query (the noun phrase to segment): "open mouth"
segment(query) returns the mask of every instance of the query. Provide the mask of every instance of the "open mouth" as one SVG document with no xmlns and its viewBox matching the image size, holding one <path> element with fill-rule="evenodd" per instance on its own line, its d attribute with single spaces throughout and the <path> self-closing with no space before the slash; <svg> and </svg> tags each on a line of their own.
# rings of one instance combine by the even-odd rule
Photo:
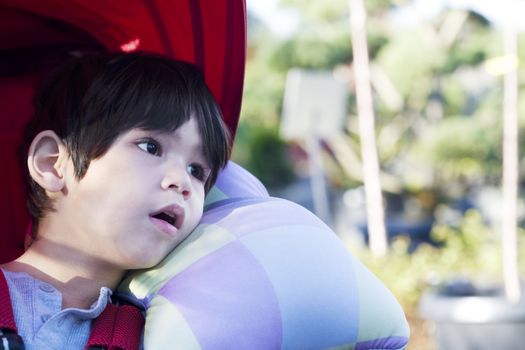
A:
<svg viewBox="0 0 525 350">
<path fill-rule="evenodd" d="M 184 217 L 184 210 L 181 206 L 177 205 L 170 205 L 160 210 L 150 214 L 150 217 L 165 222 L 171 226 L 175 227 L 176 229 L 180 229 L 183 223 Z"/>
<path fill-rule="evenodd" d="M 154 218 L 165 221 L 170 224 L 170 225 L 175 226 L 175 217 L 173 217 L 166 213 L 162 212 L 151 216 L 154 217 Z"/>
</svg>

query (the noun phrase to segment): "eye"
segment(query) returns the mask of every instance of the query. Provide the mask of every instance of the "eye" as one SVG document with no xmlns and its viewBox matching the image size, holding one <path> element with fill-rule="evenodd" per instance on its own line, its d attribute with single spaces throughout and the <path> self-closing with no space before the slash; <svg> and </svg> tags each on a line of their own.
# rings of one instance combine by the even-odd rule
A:
<svg viewBox="0 0 525 350">
<path fill-rule="evenodd" d="M 155 140 L 151 139 L 147 139 L 138 142 L 137 145 L 140 149 L 152 155 L 159 156 L 161 155 L 161 149 L 160 144 Z"/>
<path fill-rule="evenodd" d="M 198 164 L 190 164 L 187 169 L 189 174 L 194 177 L 200 181 L 204 182 L 207 178 L 209 174 L 209 171 L 202 166 Z"/>
</svg>

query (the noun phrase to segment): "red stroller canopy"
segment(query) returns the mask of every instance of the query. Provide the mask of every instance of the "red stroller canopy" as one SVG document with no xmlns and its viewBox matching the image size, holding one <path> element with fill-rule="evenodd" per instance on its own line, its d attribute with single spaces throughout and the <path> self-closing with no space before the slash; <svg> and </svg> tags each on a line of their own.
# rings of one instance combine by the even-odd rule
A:
<svg viewBox="0 0 525 350">
<path fill-rule="evenodd" d="M 73 51 L 85 52 L 102 51 L 126 51 L 141 50 L 154 51 L 197 64 L 203 71 L 207 83 L 220 105 L 226 123 L 234 135 L 238 123 L 243 87 L 246 51 L 246 13 L 244 0 L 118 0 L 112 1 L 88 0 L 0 0 L 0 159 L 1 163 L 0 200 L 0 262 L 10 261 L 23 253 L 23 243 L 29 220 L 25 204 L 25 197 L 17 162 L 16 151 L 23 128 L 32 113 L 31 100 L 35 81 L 44 73 L 60 63 Z"/>
</svg>

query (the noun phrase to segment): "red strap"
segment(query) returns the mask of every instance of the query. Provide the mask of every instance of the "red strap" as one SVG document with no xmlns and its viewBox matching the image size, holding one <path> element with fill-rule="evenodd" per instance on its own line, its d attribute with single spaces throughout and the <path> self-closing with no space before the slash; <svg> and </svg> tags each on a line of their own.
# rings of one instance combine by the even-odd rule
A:
<svg viewBox="0 0 525 350">
<path fill-rule="evenodd" d="M 92 327 L 90 337 L 87 344 L 87 348 L 97 346 L 109 345 L 112 341 L 112 334 L 116 316 L 117 306 L 112 304 L 108 304 L 105 309 L 92 323 Z"/>
<path fill-rule="evenodd" d="M 119 307 L 119 311 L 117 314 L 116 327 L 113 334 L 113 345 L 118 349 L 135 350 L 139 348 L 142 330 L 144 326 L 144 318 L 140 310 L 136 307 L 129 305 L 123 305 Z"/>
<path fill-rule="evenodd" d="M 109 303 L 106 308 L 98 318 L 93 321 L 92 326 L 91 334 L 85 349 L 98 348 L 112 350 L 134 350 L 139 349 L 141 334 L 144 324 L 144 318 L 140 310 L 136 307 L 128 305 L 117 306 Z"/>
<path fill-rule="evenodd" d="M 0 329 L 7 329 L 17 334 L 17 329 L 15 321 L 10 297 L 8 285 L 3 272 L 0 268 Z"/>
<path fill-rule="evenodd" d="M 117 306 L 109 302 L 105 309 L 99 317 L 93 321 L 90 337 L 85 349 L 96 348 L 100 348 L 110 350 L 135 350 L 139 348 L 142 330 L 144 325 L 144 318 L 141 311 L 136 307 L 128 305 Z M 12 308 L 8 285 L 2 270 L 0 268 L 0 329 L 7 329 L 17 334 L 17 329 Z"/>
</svg>

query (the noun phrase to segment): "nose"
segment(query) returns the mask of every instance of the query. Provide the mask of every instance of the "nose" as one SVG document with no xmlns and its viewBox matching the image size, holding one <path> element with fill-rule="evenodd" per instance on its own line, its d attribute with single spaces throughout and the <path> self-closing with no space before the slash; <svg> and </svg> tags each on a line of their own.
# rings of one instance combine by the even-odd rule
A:
<svg viewBox="0 0 525 350">
<path fill-rule="evenodd" d="M 181 194 L 185 200 L 190 197 L 191 193 L 191 182 L 185 166 L 178 165 L 176 166 L 172 166 L 166 171 L 164 176 L 161 182 L 161 186 L 163 190 L 173 190 Z"/>
</svg>

